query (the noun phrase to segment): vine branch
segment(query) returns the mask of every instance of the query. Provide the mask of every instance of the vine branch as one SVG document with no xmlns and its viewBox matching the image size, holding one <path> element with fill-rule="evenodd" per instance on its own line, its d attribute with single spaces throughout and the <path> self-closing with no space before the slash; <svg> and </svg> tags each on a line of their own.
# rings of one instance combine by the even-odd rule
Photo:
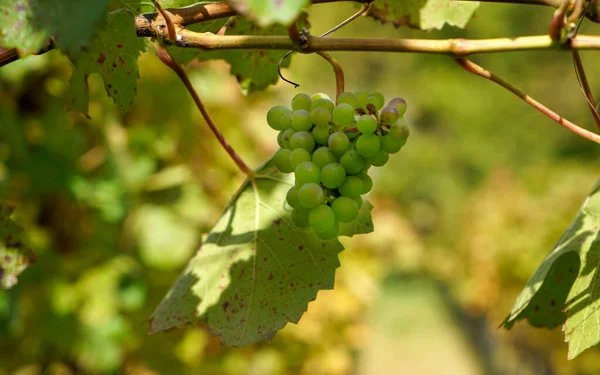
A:
<svg viewBox="0 0 600 375">
<path fill-rule="evenodd" d="M 527 103 L 553 120 L 562 126 L 575 133 L 596 143 L 600 144 L 600 135 L 584 129 L 564 118 L 506 81 L 473 62 L 465 58 L 457 58 L 456 60 L 459 64 L 462 67 L 469 72 L 492 81 L 503 87 Z"/>
</svg>

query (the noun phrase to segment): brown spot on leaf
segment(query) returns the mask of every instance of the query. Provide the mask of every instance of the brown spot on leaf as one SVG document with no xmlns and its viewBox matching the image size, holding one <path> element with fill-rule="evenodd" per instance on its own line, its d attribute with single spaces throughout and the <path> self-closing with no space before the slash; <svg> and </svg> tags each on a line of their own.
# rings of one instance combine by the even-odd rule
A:
<svg viewBox="0 0 600 375">
<path fill-rule="evenodd" d="M 228 303 L 227 301 L 223 303 L 222 306 L 224 312 L 226 312 L 229 305 L 229 301 Z"/>
<path fill-rule="evenodd" d="M 106 56 L 105 55 L 101 53 L 97 59 L 97 62 L 102 66 L 106 59 Z"/>
</svg>

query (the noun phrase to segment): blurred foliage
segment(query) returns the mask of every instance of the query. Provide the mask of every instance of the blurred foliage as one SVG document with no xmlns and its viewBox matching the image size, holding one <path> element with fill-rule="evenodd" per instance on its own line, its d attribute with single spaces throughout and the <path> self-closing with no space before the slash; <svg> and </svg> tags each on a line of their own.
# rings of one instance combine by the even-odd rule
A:
<svg viewBox="0 0 600 375">
<path fill-rule="evenodd" d="M 151 54 L 141 56 L 138 94 L 129 112 L 123 116 L 107 96 L 100 78 L 91 75 L 89 118 L 65 112 L 71 67 L 65 58 L 54 52 L 13 63 L 0 69 L 0 198 L 16 203 L 13 219 L 26 229 L 24 239 L 37 256 L 37 263 L 23 273 L 14 289 L 0 292 L 0 374 L 122 373 L 127 374 L 371 374 L 382 350 L 398 359 L 386 362 L 385 373 L 420 373 L 406 353 L 444 364 L 448 372 L 499 374 L 597 374 L 600 370 L 599 349 L 591 349 L 569 363 L 561 331 L 536 330 L 520 322 L 510 333 L 497 329 L 523 286 L 567 226 L 598 176 L 594 163 L 599 153 L 596 145 L 567 131 L 490 82 L 468 74 L 446 56 L 343 52 L 333 53 L 345 68 L 348 90 L 362 89 L 407 97 L 411 139 L 401 153 L 374 174 L 374 234 L 343 240 L 346 250 L 342 252 L 334 290 L 321 292 L 297 325 L 289 325 L 270 342 L 239 349 L 224 347 L 201 326 L 149 336 L 147 320 L 243 179 L 209 132 L 177 78 Z M 268 91 L 244 97 L 227 64 L 214 61 L 187 65 L 194 85 L 230 142 L 254 167 L 276 150 L 275 134 L 263 120 L 268 107 L 289 101 L 297 91 L 283 82 Z M 511 82 L 576 123 L 592 128 L 592 120 L 575 78 L 568 52 L 520 52 L 475 56 L 474 60 Z M 546 32 L 552 8 L 483 4 L 466 31 L 451 28 L 428 33 L 382 25 L 365 16 L 337 32 L 335 36 L 449 38 L 509 37 Z M 326 62 L 316 56 L 298 55 L 285 76 L 301 84 L 301 91 L 334 93 L 334 79 Z M 352 4 L 329 4 L 312 7 L 310 20 L 315 34 L 325 31 L 355 10 Z M 600 67 L 591 64 L 591 53 L 582 53 L 592 87 L 600 87 Z M 584 22 L 581 33 L 597 33 L 597 26 Z"/>
</svg>

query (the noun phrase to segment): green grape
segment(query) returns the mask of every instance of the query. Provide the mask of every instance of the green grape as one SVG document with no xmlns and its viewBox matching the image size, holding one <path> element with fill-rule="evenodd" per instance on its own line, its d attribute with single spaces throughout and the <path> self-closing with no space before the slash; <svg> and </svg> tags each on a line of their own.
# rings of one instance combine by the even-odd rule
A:
<svg viewBox="0 0 600 375">
<path fill-rule="evenodd" d="M 312 102 L 312 98 L 308 95 L 304 93 L 299 93 L 293 98 L 291 103 L 292 109 L 292 110 L 296 111 L 297 110 L 301 110 L 310 111 L 310 109 Z"/>
<path fill-rule="evenodd" d="M 291 148 L 290 144 L 290 140 L 291 136 L 296 132 L 293 129 L 289 128 L 282 131 L 278 134 L 277 141 L 280 147 L 289 149 Z"/>
<path fill-rule="evenodd" d="M 372 165 L 367 162 L 366 161 L 361 171 L 362 172 L 368 172 L 368 171 Z"/>
<path fill-rule="evenodd" d="M 336 220 L 343 223 L 353 221 L 358 214 L 359 208 L 356 202 L 351 198 L 343 196 L 340 196 L 333 201 L 331 208 L 335 215 Z M 310 222 L 310 213 L 309 215 L 309 224 Z M 311 226 L 314 227 L 311 222 Z"/>
<path fill-rule="evenodd" d="M 377 110 L 381 110 L 385 103 L 384 95 L 378 92 L 372 92 L 366 100 L 367 103 L 372 103 L 375 107 Z"/>
<path fill-rule="evenodd" d="M 287 113 L 286 113 L 282 116 L 280 121 L 282 129 L 288 129 L 292 127 L 292 113 L 291 111 Z"/>
<path fill-rule="evenodd" d="M 405 118 L 401 116 L 395 124 L 395 125 L 400 126 L 404 126 L 408 127 L 409 124 L 408 123 L 405 119 Z"/>
<path fill-rule="evenodd" d="M 334 189 L 339 187 L 344 181 L 346 177 L 346 172 L 344 168 L 341 164 L 335 163 L 330 163 L 323 167 L 321 171 L 321 183 L 326 187 L 330 189 Z"/>
<path fill-rule="evenodd" d="M 330 134 L 330 127 L 328 126 L 315 126 L 311 132 L 315 142 L 318 144 L 323 145 L 328 143 L 328 141 Z"/>
<path fill-rule="evenodd" d="M 364 134 L 371 134 L 375 132 L 377 128 L 377 120 L 373 117 L 370 115 L 364 115 L 360 116 L 357 122 L 357 127 L 360 132 Z"/>
<path fill-rule="evenodd" d="M 325 233 L 330 230 L 335 226 L 336 221 L 336 217 L 332 208 L 325 204 L 321 204 L 314 208 L 309 212 L 309 224 L 316 232 L 321 233 Z"/>
<path fill-rule="evenodd" d="M 320 184 L 320 168 L 315 164 L 309 161 L 305 161 L 297 165 L 294 171 L 297 186 L 301 186 L 307 183 L 311 183 Z"/>
<path fill-rule="evenodd" d="M 277 169 L 283 173 L 290 173 L 294 170 L 290 164 L 290 155 L 292 151 L 288 149 L 279 149 L 275 154 L 273 158 L 273 162 Z"/>
<path fill-rule="evenodd" d="M 339 230 L 339 223 L 336 221 L 333 227 L 329 230 L 325 232 L 319 232 L 315 231 L 316 234 L 320 239 L 325 240 L 330 240 L 338 236 Z"/>
<path fill-rule="evenodd" d="M 294 208 L 298 208 L 301 207 L 300 204 L 298 197 L 298 192 L 299 188 L 296 186 L 292 186 L 288 191 L 286 195 L 286 200 L 289 205 Z"/>
<path fill-rule="evenodd" d="M 361 107 L 359 100 L 356 97 L 353 93 L 349 92 L 342 92 L 338 97 L 337 101 L 338 105 L 344 103 L 351 105 L 354 109 Z"/>
<path fill-rule="evenodd" d="M 346 171 L 347 175 L 352 175 L 360 172 L 364 165 L 364 159 L 360 156 L 356 150 L 347 150 L 340 159 L 340 163 Z"/>
<path fill-rule="evenodd" d="M 311 120 L 315 125 L 324 127 L 328 126 L 330 122 L 332 117 L 330 112 L 325 108 L 321 107 L 317 107 L 310 111 L 310 118 Z"/>
<path fill-rule="evenodd" d="M 298 190 L 298 201 L 302 207 L 310 209 L 318 206 L 324 202 L 325 198 L 323 190 L 319 184 L 313 183 L 306 183 L 301 186 Z"/>
<path fill-rule="evenodd" d="M 309 214 L 309 210 L 308 209 L 300 208 L 294 208 L 292 211 L 292 221 L 297 227 L 302 228 L 307 228 L 310 226 L 308 218 Z"/>
<path fill-rule="evenodd" d="M 355 176 L 347 176 L 342 184 L 339 189 L 340 194 L 344 196 L 353 197 L 360 196 L 363 190 L 363 184 L 360 178 Z"/>
<path fill-rule="evenodd" d="M 369 93 L 365 91 L 359 90 L 354 93 L 355 96 L 359 102 L 361 108 L 366 109 L 367 100 L 367 96 L 368 98 L 370 94 Z"/>
<path fill-rule="evenodd" d="M 333 110 L 335 106 L 331 100 L 323 98 L 319 98 L 321 99 L 313 100 L 311 107 L 311 111 L 315 109 L 316 108 L 323 108 L 327 110 L 330 114 Z"/>
<path fill-rule="evenodd" d="M 329 136 L 328 143 L 329 148 L 336 154 L 339 155 L 343 154 L 348 148 L 349 142 L 348 138 L 345 133 L 341 132 L 335 132 Z"/>
<path fill-rule="evenodd" d="M 356 175 L 356 176 L 360 178 L 363 184 L 363 189 L 360 195 L 368 193 L 372 189 L 373 183 L 373 182 L 370 176 L 365 172 L 362 172 Z"/>
<path fill-rule="evenodd" d="M 309 132 L 303 131 L 295 132 L 290 139 L 290 145 L 291 149 L 303 148 L 310 152 L 314 149 L 315 143 L 313 138 Z"/>
<path fill-rule="evenodd" d="M 327 94 L 323 93 L 315 93 L 317 94 L 313 94 L 313 95 L 311 98 L 313 102 L 320 99 L 325 99 L 331 101 L 331 99 Z"/>
<path fill-rule="evenodd" d="M 332 118 L 335 125 L 341 126 L 349 124 L 354 122 L 354 108 L 350 105 L 345 103 L 341 103 L 334 108 L 332 112 Z"/>
<path fill-rule="evenodd" d="M 293 172 L 297 166 L 301 163 L 304 162 L 311 161 L 311 155 L 306 149 L 300 148 L 291 151 L 288 160 Z"/>
<path fill-rule="evenodd" d="M 298 110 L 293 112 L 292 117 L 292 128 L 298 131 L 307 131 L 311 129 L 313 125 L 308 112 L 304 110 Z"/>
<path fill-rule="evenodd" d="M 381 138 L 381 149 L 389 153 L 397 153 L 402 147 L 406 142 L 409 135 L 409 128 L 405 126 L 393 125 L 388 133 Z"/>
<path fill-rule="evenodd" d="M 380 167 L 384 165 L 388 162 L 389 158 L 389 153 L 385 152 L 385 151 L 380 149 L 377 152 L 374 156 L 366 160 L 374 166 Z"/>
<path fill-rule="evenodd" d="M 359 211 L 362 206 L 363 202 L 363 201 L 362 197 L 358 196 L 353 196 L 355 197 L 349 197 L 358 205 L 359 209 Z"/>
<path fill-rule="evenodd" d="M 339 161 L 335 155 L 329 148 L 324 146 L 319 148 L 315 150 L 312 156 L 312 162 L 321 168 L 328 164 L 332 163 L 336 163 Z"/>
<path fill-rule="evenodd" d="M 395 107 L 387 106 L 381 110 L 380 117 L 383 122 L 389 125 L 392 125 L 396 123 L 396 122 L 399 118 L 399 113 L 397 109 Z"/>
<path fill-rule="evenodd" d="M 398 111 L 400 117 L 404 115 L 406 111 L 407 107 L 407 103 L 405 99 L 398 97 L 391 99 L 387 106 L 390 106 L 395 107 Z"/>
<path fill-rule="evenodd" d="M 356 150 L 362 157 L 369 158 L 375 155 L 380 149 L 380 142 L 378 137 L 374 134 L 362 134 L 356 141 Z M 298 134 L 297 132 L 294 136 Z M 293 136 L 291 140 L 293 141 Z M 292 146 L 293 148 L 293 142 Z"/>
<path fill-rule="evenodd" d="M 290 112 L 290 110 L 283 106 L 275 106 L 270 109 L 267 114 L 267 122 L 270 127 L 275 130 L 282 130 L 284 129 L 281 124 L 281 119 L 283 115 Z"/>
</svg>

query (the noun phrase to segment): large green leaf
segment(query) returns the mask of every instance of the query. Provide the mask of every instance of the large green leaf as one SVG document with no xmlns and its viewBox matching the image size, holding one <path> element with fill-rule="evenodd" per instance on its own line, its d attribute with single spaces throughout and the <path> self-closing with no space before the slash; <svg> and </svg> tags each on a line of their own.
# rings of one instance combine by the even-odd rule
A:
<svg viewBox="0 0 600 375">
<path fill-rule="evenodd" d="M 231 4 L 236 8 L 237 12 L 252 19 L 257 24 L 264 27 L 276 23 L 286 26 L 292 24 L 301 13 L 302 9 L 306 7 L 310 4 L 310 0 L 232 0 Z"/>
<path fill-rule="evenodd" d="M 600 288 L 598 271 L 600 266 L 600 181 L 594 188 L 580 209 L 574 220 L 539 267 L 517 299 L 509 315 L 502 324 L 509 330 L 516 321 L 525 318 L 534 326 L 553 328 L 565 322 L 565 338 L 569 343 L 569 358 L 573 358 L 586 349 L 600 342 L 600 322 L 598 312 L 600 305 Z"/>
<path fill-rule="evenodd" d="M 275 84 L 279 78 L 277 68 L 278 62 L 285 52 L 281 51 L 261 50 L 220 50 L 222 51 L 201 52 L 198 56 L 200 60 L 217 59 L 224 59 L 231 65 L 231 74 L 235 75 L 239 82 L 242 90 L 245 94 L 264 90 L 270 85 Z M 242 18 L 237 17 L 229 23 L 226 33 L 228 35 L 281 35 L 287 32 L 285 27 L 278 25 L 273 25 L 265 28 L 261 28 L 247 20 Z M 297 23 L 298 28 L 308 27 L 307 16 L 304 12 Z M 290 63 L 291 57 L 282 62 L 282 67 L 288 67 Z"/>
<path fill-rule="evenodd" d="M 87 79 L 90 74 L 97 73 L 102 77 L 107 94 L 113 99 L 122 112 L 126 112 L 134 100 L 136 93 L 136 84 L 139 76 L 137 60 L 141 52 L 145 49 L 146 43 L 145 39 L 136 37 L 134 17 L 129 11 L 123 9 L 109 13 L 107 17 L 107 24 L 92 39 L 85 50 L 79 54 L 71 57 L 75 67 L 71 80 L 72 108 L 83 113 L 87 113 L 88 105 L 88 90 Z"/>
<path fill-rule="evenodd" d="M 479 2 L 465 2 L 450 0 L 376 0 L 371 5 L 368 15 L 385 23 L 393 23 L 396 27 L 403 26 L 407 26 L 424 30 L 437 29 L 441 29 L 446 23 L 452 26 L 465 27 L 479 5 Z"/>
<path fill-rule="evenodd" d="M 24 245 L 22 238 L 23 228 L 13 221 L 10 217 L 12 210 L 7 204 L 0 202 L 0 288 L 10 288 L 16 284 L 18 275 L 24 271 L 34 259 L 32 252 Z"/>
<path fill-rule="evenodd" d="M 280 175 L 273 168 L 265 167 L 262 176 L 243 184 L 196 254 L 151 317 L 150 333 L 154 333 L 206 321 L 213 334 L 220 336 L 223 343 L 234 346 L 243 346 L 270 339 L 288 322 L 297 322 L 306 310 L 308 302 L 314 300 L 319 290 L 333 288 L 336 269 L 339 265 L 338 254 L 344 249 L 338 239 L 327 241 L 320 240 L 310 229 L 300 229 L 291 224 L 290 209 L 285 202 L 286 192 L 293 183 L 293 177 Z M 342 233 L 349 236 L 354 234 L 371 232 L 373 228 L 370 213 L 372 206 L 365 202 L 355 222 L 343 226 Z"/>
<path fill-rule="evenodd" d="M 108 0 L 64 0 L 58 1 L 36 0 L 1 0 L 0 5 L 0 44 L 4 47 L 17 48 L 24 54 L 36 53 L 48 42 L 50 37 L 54 37 L 57 46 L 67 52 L 77 52 L 95 32 L 96 28 L 105 16 Z"/>
</svg>

